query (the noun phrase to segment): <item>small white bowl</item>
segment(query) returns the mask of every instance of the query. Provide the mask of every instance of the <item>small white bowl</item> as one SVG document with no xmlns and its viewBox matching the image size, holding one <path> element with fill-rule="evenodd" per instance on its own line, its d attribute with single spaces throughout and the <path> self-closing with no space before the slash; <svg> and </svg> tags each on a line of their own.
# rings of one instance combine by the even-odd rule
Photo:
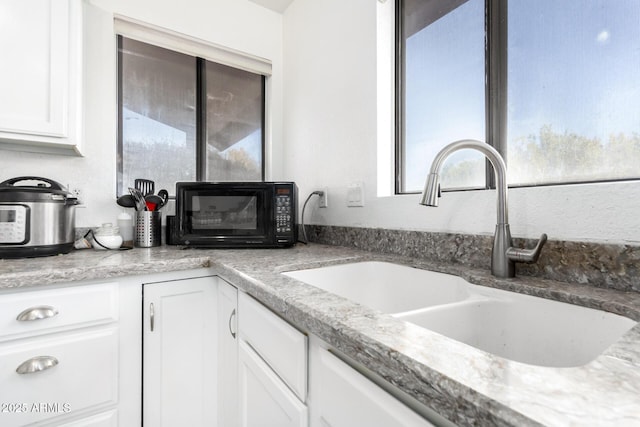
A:
<svg viewBox="0 0 640 427">
<path fill-rule="evenodd" d="M 118 235 L 98 235 L 100 234 L 92 236 L 94 241 L 92 245 L 94 249 L 99 250 L 105 250 L 105 247 L 109 249 L 119 249 L 123 242 L 122 236 Z"/>
</svg>

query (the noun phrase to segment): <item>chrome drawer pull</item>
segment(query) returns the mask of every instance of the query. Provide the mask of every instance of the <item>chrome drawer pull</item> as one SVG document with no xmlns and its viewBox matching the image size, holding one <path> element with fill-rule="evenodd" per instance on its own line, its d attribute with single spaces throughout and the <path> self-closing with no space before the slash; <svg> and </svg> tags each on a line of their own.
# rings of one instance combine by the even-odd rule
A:
<svg viewBox="0 0 640 427">
<path fill-rule="evenodd" d="M 234 317 L 236 314 L 236 310 L 235 307 L 230 315 L 228 325 L 230 333 L 235 340 L 236 337 L 236 333 L 232 328 L 232 321 Z"/>
<path fill-rule="evenodd" d="M 51 356 L 39 356 L 30 359 L 24 362 L 17 367 L 16 372 L 19 374 L 29 374 L 38 372 L 46 370 L 58 365 L 58 361 L 55 357 Z"/>
<path fill-rule="evenodd" d="M 154 304 L 152 303 L 150 303 L 150 331 L 152 332 L 154 331 L 155 319 L 155 313 Z"/>
<path fill-rule="evenodd" d="M 16 320 L 21 321 L 30 321 L 43 319 L 50 318 L 55 316 L 59 313 L 57 309 L 51 306 L 38 306 L 34 307 L 28 308 L 21 312 L 16 318 Z"/>
</svg>

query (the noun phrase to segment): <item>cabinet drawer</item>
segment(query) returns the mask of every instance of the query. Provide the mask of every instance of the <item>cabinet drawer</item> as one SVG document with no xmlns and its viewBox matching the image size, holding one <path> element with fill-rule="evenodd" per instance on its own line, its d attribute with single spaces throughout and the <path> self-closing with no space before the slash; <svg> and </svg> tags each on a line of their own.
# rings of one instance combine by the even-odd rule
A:
<svg viewBox="0 0 640 427">
<path fill-rule="evenodd" d="M 248 342 L 252 347 L 299 398 L 304 402 L 307 394 L 307 365 L 308 361 L 307 348 L 308 337 L 299 331 L 251 297 L 244 293 L 240 292 L 238 297 L 238 317 L 239 331 L 241 338 Z"/>
<path fill-rule="evenodd" d="M 101 413 L 78 420 L 67 422 L 62 424 L 58 424 L 58 427 L 118 427 L 118 414 L 116 410 L 112 410 L 107 412 Z"/>
<path fill-rule="evenodd" d="M 282 382 L 247 343 L 241 341 L 239 345 L 239 356 L 240 420 L 241 427 L 308 427 L 308 409 Z"/>
<path fill-rule="evenodd" d="M 16 426 L 65 414 L 69 414 L 101 404 L 117 404 L 118 346 L 118 337 L 117 328 L 111 327 L 55 335 L 0 344 L 0 403 L 14 405 L 0 413 L 0 426 Z M 21 366 L 26 368 L 35 357 L 55 358 L 56 362 L 50 363 L 51 367 L 35 372 L 19 374 L 16 369 Z"/>
<path fill-rule="evenodd" d="M 430 427 L 434 425 L 414 412 L 401 402 L 325 349 L 314 349 L 312 353 L 312 386 L 314 419 L 318 419 L 319 425 L 330 427 L 347 427 L 356 426 L 379 427 Z"/>
<path fill-rule="evenodd" d="M 96 325 L 117 320 L 118 316 L 117 302 L 118 294 L 117 282 L 102 284 L 4 294 L 0 294 L 0 341 L 19 338 L 42 333 L 47 333 L 71 327 Z M 20 316 L 24 320 L 17 320 Z"/>
</svg>

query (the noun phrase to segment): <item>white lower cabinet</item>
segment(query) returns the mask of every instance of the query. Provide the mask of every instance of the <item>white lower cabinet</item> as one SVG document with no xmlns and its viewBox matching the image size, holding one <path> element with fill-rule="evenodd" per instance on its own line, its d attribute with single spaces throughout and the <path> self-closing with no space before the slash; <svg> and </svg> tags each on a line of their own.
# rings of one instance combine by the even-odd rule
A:
<svg viewBox="0 0 640 427">
<path fill-rule="evenodd" d="M 239 296 L 239 333 L 242 340 L 248 343 L 255 351 L 297 397 L 300 401 L 305 402 L 307 397 L 308 381 L 308 336 L 303 333 L 275 314 L 259 302 L 242 291 Z"/>
<path fill-rule="evenodd" d="M 143 285 L 142 335 L 143 347 L 142 353 L 143 367 L 142 425 L 154 427 L 167 426 L 223 426 L 233 427 L 239 425 L 238 386 L 237 293 L 237 289 L 217 276 L 201 277 L 149 283 Z"/>
<path fill-rule="evenodd" d="M 0 292 L 0 426 L 72 426 L 79 425 L 118 426 L 119 404 L 121 399 L 119 373 L 122 365 L 120 357 L 120 335 L 118 283 L 91 283 L 81 286 L 62 286 Z"/>
<path fill-rule="evenodd" d="M 310 353 L 310 373 L 311 427 L 351 427 L 356 426 L 379 427 L 425 427 L 434 425 L 417 414 L 404 404 L 350 366 L 331 353 L 322 345 L 316 345 L 315 340 Z"/>
<path fill-rule="evenodd" d="M 5 404 L 12 404 L 24 405 L 20 414 L 13 408 L 7 407 L 1 418 L 3 426 L 21 425 L 74 411 L 82 411 L 93 406 L 117 404 L 117 359 L 114 354 L 114 350 L 117 346 L 117 328 L 101 328 L 72 333 L 66 333 L 47 338 L 17 343 L 7 343 L 0 345 L 1 372 L 0 377 L 0 403 Z"/>
<path fill-rule="evenodd" d="M 239 292 L 238 298 L 239 324 L 239 382 L 240 404 L 240 427 L 308 427 L 308 409 L 306 405 L 308 371 L 307 367 L 308 355 L 308 337 L 271 311 L 255 299 L 243 292 Z"/>
<path fill-rule="evenodd" d="M 237 304 L 238 290 L 219 278 L 218 285 L 218 385 L 217 391 L 218 399 L 218 427 L 233 427 L 239 425 L 239 415 L 238 362 L 237 315 Z"/>
<path fill-rule="evenodd" d="M 144 284 L 143 293 L 143 425 L 156 427 L 165 426 L 188 426 L 195 427 L 213 424 L 217 418 L 217 378 L 218 358 L 216 345 L 218 332 L 217 325 L 217 280 L 214 276 L 157 283 Z"/>
<path fill-rule="evenodd" d="M 59 425 L 59 427 L 119 427 L 123 425 L 118 423 L 118 412 L 114 410 L 113 410 L 95 415 L 88 417 L 75 421 L 67 422 Z"/>
<path fill-rule="evenodd" d="M 351 366 L 334 355 L 326 343 L 297 329 L 258 301 L 205 269 L 191 271 L 126 277 L 110 283 L 83 282 L 17 291 L 0 291 L 0 405 L 0 426 L 133 427 L 189 426 L 250 427 L 426 427 L 432 424 Z M 440 425 L 449 425 L 419 408 L 421 414 Z"/>
<path fill-rule="evenodd" d="M 361 427 L 427 427 L 433 425 L 402 402 L 329 351 L 330 346 L 314 336 L 309 337 L 272 312 L 259 302 L 243 292 L 238 293 L 239 350 L 240 427 Z"/>
<path fill-rule="evenodd" d="M 242 427 L 304 427 L 308 425 L 308 413 L 306 405 L 302 403 L 253 349 L 244 341 L 240 341 L 239 354 L 239 362 L 240 415 Z"/>
</svg>

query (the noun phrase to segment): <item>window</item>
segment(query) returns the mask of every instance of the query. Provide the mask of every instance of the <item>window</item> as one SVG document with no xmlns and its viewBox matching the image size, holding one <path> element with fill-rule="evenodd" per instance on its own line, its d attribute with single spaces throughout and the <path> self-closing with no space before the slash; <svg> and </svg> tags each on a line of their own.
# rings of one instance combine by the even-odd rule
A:
<svg viewBox="0 0 640 427">
<path fill-rule="evenodd" d="M 605 0 L 458 0 L 397 0 L 398 65 L 397 116 L 397 193 L 420 192 L 434 156 L 445 145 L 455 140 L 469 138 L 490 142 L 504 155 L 508 168 L 509 185 L 536 185 L 634 179 L 640 178 L 640 114 L 640 35 L 640 0 L 609 1 Z M 446 161 L 442 171 L 442 186 L 451 189 L 488 187 L 485 158 L 465 149 Z"/>
<path fill-rule="evenodd" d="M 118 194 L 123 194 L 136 178 L 153 179 L 157 188 L 165 188 L 172 192 L 177 181 L 259 181 L 264 179 L 264 129 L 265 79 L 263 75 L 242 70 L 118 35 L 119 83 Z"/>
</svg>

